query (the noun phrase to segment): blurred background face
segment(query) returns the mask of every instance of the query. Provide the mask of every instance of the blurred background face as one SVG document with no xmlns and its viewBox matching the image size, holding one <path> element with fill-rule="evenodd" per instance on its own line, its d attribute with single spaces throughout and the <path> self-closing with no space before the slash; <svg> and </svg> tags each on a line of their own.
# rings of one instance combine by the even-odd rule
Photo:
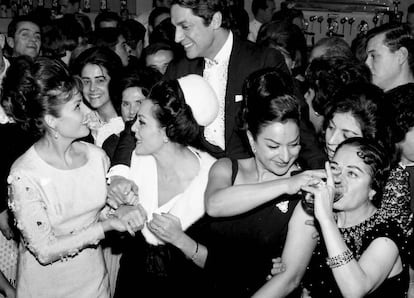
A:
<svg viewBox="0 0 414 298">
<path fill-rule="evenodd" d="M 397 52 L 391 52 L 390 48 L 384 44 L 385 34 L 380 34 L 375 36 L 368 41 L 367 48 L 367 55 L 366 64 L 369 68 L 371 72 L 372 76 L 372 83 L 385 91 L 395 87 L 394 85 L 396 80 L 401 72 L 399 60 L 399 56 Z"/>
<path fill-rule="evenodd" d="M 68 0 L 61 0 L 59 1 L 60 7 L 60 12 L 63 14 L 73 14 L 77 12 L 78 12 L 79 7 L 78 6 L 73 4 Z"/>
<path fill-rule="evenodd" d="M 252 148 L 255 147 L 255 155 L 257 160 L 262 166 L 270 172 L 278 176 L 282 176 L 286 174 L 298 157 L 300 149 L 300 141 L 299 128 L 296 122 L 289 120 L 285 122 L 274 122 L 263 127 L 254 141 L 253 137 L 249 137 Z"/>
<path fill-rule="evenodd" d="M 146 57 L 146 66 L 154 68 L 161 72 L 162 74 L 166 74 L 165 73 L 169 64 L 172 60 L 173 59 L 173 55 L 172 51 L 164 50 L 160 50 L 155 53 Z"/>
<path fill-rule="evenodd" d="M 412 35 L 414 32 L 414 13 L 408 13 L 407 16 L 407 24 L 410 26 L 411 30 Z"/>
<path fill-rule="evenodd" d="M 312 103 L 315 97 L 315 91 L 312 89 L 308 89 L 308 90 L 304 95 L 304 97 L 309 108 L 309 119 L 313 125 L 317 133 L 321 132 L 322 130 L 323 125 L 324 117 L 315 111 Z"/>
<path fill-rule="evenodd" d="M 325 134 L 326 150 L 330 160 L 332 159 L 339 144 L 345 140 L 352 137 L 363 137 L 361 127 L 357 120 L 350 111 L 345 113 L 335 113 L 333 117 L 329 122 Z"/>
<path fill-rule="evenodd" d="M 85 98 L 88 102 L 92 108 L 98 110 L 108 104 L 112 104 L 110 100 L 108 85 L 111 78 L 108 74 L 105 68 L 95 64 L 86 64 L 83 68 L 81 73 L 81 77 L 83 84 L 83 94 Z"/>
<path fill-rule="evenodd" d="M 163 7 L 170 8 L 171 6 L 171 4 L 172 0 L 156 0 L 155 5 L 156 3 L 156 7 Z"/>
<path fill-rule="evenodd" d="M 99 28 L 116 28 L 118 26 L 118 22 L 114 20 L 112 21 L 103 21 L 99 23 Z"/>
<path fill-rule="evenodd" d="M 403 140 L 397 144 L 399 148 L 401 151 L 401 162 L 406 165 L 409 165 L 414 163 L 414 128 L 412 127 L 406 134 L 404 140 Z"/>
<path fill-rule="evenodd" d="M 272 21 L 271 20 L 276 7 L 275 4 L 276 3 L 272 0 L 268 0 L 267 3 L 267 7 L 264 11 L 263 9 L 262 18 L 265 23 Z"/>
<path fill-rule="evenodd" d="M 13 48 L 13 56 L 27 55 L 35 59 L 39 55 L 41 44 L 41 35 L 39 26 L 34 23 L 26 21 L 24 21 L 17 24 L 16 32 L 13 38 L 8 38 L 8 41 L 11 48 Z"/>
<path fill-rule="evenodd" d="M 125 122 L 133 120 L 137 114 L 138 111 L 142 102 L 145 98 L 145 97 L 142 92 L 142 89 L 138 87 L 130 87 L 125 89 L 122 93 L 121 114 L 124 121 Z"/>
<path fill-rule="evenodd" d="M 128 46 L 125 39 L 123 35 L 121 35 L 118 37 L 118 41 L 115 47 L 115 51 L 116 53 L 120 58 L 122 62 L 123 66 L 127 66 L 129 62 Z"/>
</svg>

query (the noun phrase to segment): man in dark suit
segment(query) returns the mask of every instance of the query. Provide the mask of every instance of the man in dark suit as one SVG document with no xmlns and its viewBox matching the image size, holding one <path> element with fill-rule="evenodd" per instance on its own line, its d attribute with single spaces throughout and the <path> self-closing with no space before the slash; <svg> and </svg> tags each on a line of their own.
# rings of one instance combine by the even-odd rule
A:
<svg viewBox="0 0 414 298">
<path fill-rule="evenodd" d="M 251 153 L 245 136 L 239 133 L 237 125 L 237 117 L 241 107 L 243 82 L 249 74 L 257 70 L 268 67 L 274 67 L 289 73 L 282 54 L 276 50 L 260 47 L 251 42 L 242 40 L 230 31 L 232 24 L 228 12 L 227 1 L 219 0 L 173 0 L 171 8 L 171 20 L 176 28 L 175 41 L 183 46 L 187 57 L 170 63 L 165 75 L 166 79 L 175 79 L 188 74 L 198 74 L 203 76 L 212 86 L 221 104 L 221 112 L 212 126 L 204 128 L 199 145 L 216 158 L 227 157 L 237 159 L 249 157 Z M 307 125 L 301 123 L 301 158 L 306 167 L 315 168 L 323 167 L 325 157 L 318 146 L 313 130 Z M 121 139 L 119 146 L 113 164 L 120 164 L 129 165 L 130 155 L 134 145 L 129 145 Z M 307 113 L 301 113 L 306 117 Z M 299 92 L 295 92 L 300 96 Z"/>
<path fill-rule="evenodd" d="M 208 152 L 218 158 L 222 157 L 241 158 L 249 156 L 249 152 L 242 138 L 238 133 L 236 119 L 242 103 L 242 88 L 245 78 L 251 73 L 259 69 L 269 67 L 275 67 L 288 72 L 283 56 L 276 50 L 261 48 L 252 43 L 240 39 L 230 31 L 230 21 L 221 11 L 226 9 L 222 6 L 225 1 L 211 0 L 199 0 L 197 4 L 190 6 L 186 4 L 191 2 L 187 0 L 175 0 L 171 9 L 171 16 L 172 22 L 176 27 L 175 41 L 182 44 L 186 52 L 187 57 L 178 61 L 171 63 L 165 75 L 169 79 L 175 79 L 190 73 L 200 74 L 210 81 L 206 72 L 206 64 L 217 64 L 224 63 L 224 77 L 225 83 L 217 87 L 225 90 L 217 90 L 219 100 L 224 101 L 224 141 L 221 147 L 202 138 L 202 145 Z M 232 45 L 227 52 L 228 56 L 220 60 L 216 59 L 228 44 Z M 219 69 L 213 76 L 221 76 L 219 64 Z M 197 9 L 201 16 L 193 14 Z M 213 89 L 218 89 L 212 81 Z M 225 97 L 220 99 L 220 92 Z M 199 9 L 198 7 L 204 7 L 204 11 Z"/>
<path fill-rule="evenodd" d="M 232 21 L 227 12 L 230 10 L 226 6 L 227 1 L 215 0 L 173 0 L 171 10 L 171 20 L 176 28 L 175 41 L 183 46 L 187 57 L 170 64 L 165 78 L 174 79 L 190 73 L 202 75 L 210 82 L 218 97 L 224 104 L 224 142 L 219 146 L 211 142 L 212 137 L 204 132 L 205 138 L 202 138 L 202 145 L 204 149 L 217 158 L 223 157 L 240 158 L 249 156 L 250 150 L 245 141 L 245 136 L 238 133 L 237 124 L 237 116 L 241 106 L 243 83 L 247 76 L 256 70 L 268 67 L 274 67 L 289 73 L 282 54 L 273 49 L 262 48 L 252 43 L 242 40 L 231 33 Z M 302 115 L 303 120 L 301 124 L 301 141 L 302 149 L 300 158 L 304 165 L 311 168 L 322 168 L 325 158 L 318 145 L 313 130 L 307 117 L 308 113 L 304 111 Z M 224 79 L 220 70 L 211 74 L 208 68 L 211 63 L 216 64 L 224 64 L 225 70 Z M 295 95 L 303 101 L 302 110 L 307 108 L 302 95 L 296 90 Z M 221 86 L 213 79 L 217 76 L 225 82 Z M 220 137 L 219 133 L 214 137 Z M 220 88 L 224 88 L 224 93 Z"/>
<path fill-rule="evenodd" d="M 237 116 L 241 106 L 243 83 L 247 76 L 256 70 L 268 67 L 274 67 L 289 73 L 283 57 L 277 50 L 260 47 L 250 42 L 242 40 L 235 35 L 230 30 L 232 23 L 227 12 L 226 1 L 216 0 L 173 0 L 171 10 L 171 20 L 176 28 L 175 41 L 183 46 L 186 53 L 186 58 L 170 63 L 165 75 L 166 79 L 175 79 L 191 73 L 202 75 L 212 86 L 216 92 L 221 103 L 222 110 L 216 122 L 222 121 L 224 123 L 215 123 L 212 128 L 207 127 L 201 137 L 201 147 L 217 158 L 223 157 L 244 158 L 251 154 L 244 135 L 239 134 L 237 127 Z M 307 125 L 302 125 L 302 148 L 303 156 L 302 160 L 306 160 L 309 167 L 316 167 L 323 166 L 324 157 L 317 146 L 313 132 Z M 120 162 L 125 163 L 122 158 Z"/>
</svg>

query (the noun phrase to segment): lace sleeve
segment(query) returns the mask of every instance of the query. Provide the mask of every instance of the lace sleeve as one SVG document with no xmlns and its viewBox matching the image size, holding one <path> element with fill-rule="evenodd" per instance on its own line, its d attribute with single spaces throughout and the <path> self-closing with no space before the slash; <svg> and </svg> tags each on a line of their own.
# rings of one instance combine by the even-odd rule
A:
<svg viewBox="0 0 414 298">
<path fill-rule="evenodd" d="M 13 211 L 15 218 L 17 227 L 21 232 L 25 246 L 29 249 L 41 264 L 48 264 L 77 254 L 81 250 L 87 246 L 97 244 L 100 240 L 104 238 L 104 232 L 101 224 L 95 223 L 75 233 L 66 235 L 55 235 L 48 216 L 48 211 L 41 195 L 37 189 L 29 179 L 23 175 L 15 173 L 9 176 L 8 181 L 10 185 L 9 207 Z"/>
<path fill-rule="evenodd" d="M 392 169 L 388 179 L 384 188 L 383 197 L 381 204 L 381 211 L 384 216 L 392 218 L 400 223 L 406 235 L 407 234 L 411 234 L 412 230 L 411 221 L 412 223 L 412 215 L 410 207 L 410 199 L 411 201 L 409 182 L 409 174 L 400 166 L 395 167 L 397 168 Z"/>
</svg>

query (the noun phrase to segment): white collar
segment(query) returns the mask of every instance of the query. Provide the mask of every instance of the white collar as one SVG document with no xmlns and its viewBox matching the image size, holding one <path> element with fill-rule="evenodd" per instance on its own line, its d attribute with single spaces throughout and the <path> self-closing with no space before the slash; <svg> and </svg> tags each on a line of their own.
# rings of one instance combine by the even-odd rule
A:
<svg viewBox="0 0 414 298">
<path fill-rule="evenodd" d="M 207 61 L 213 62 L 213 64 L 220 64 L 229 61 L 231 53 L 233 46 L 233 35 L 231 31 L 229 31 L 229 35 L 228 35 L 227 39 L 224 44 L 220 50 L 213 59 L 205 58 L 206 62 Z"/>
</svg>

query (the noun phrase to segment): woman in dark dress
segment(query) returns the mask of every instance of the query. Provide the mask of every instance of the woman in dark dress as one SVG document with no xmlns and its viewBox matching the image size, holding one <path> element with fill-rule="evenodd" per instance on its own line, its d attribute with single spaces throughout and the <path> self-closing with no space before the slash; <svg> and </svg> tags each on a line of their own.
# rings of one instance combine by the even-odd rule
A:
<svg viewBox="0 0 414 298">
<path fill-rule="evenodd" d="M 311 228 L 303 223 L 310 218 L 297 203 L 300 198 L 297 194 L 301 187 L 316 177 L 322 177 L 323 171 L 309 171 L 293 176 L 294 172 L 301 170 L 296 162 L 300 150 L 299 119 L 299 107 L 296 99 L 286 93 L 286 85 L 289 81 L 284 74 L 274 70 L 263 70 L 254 73 L 247 79 L 243 95 L 246 101 L 243 110 L 243 124 L 248 137 L 253 157 L 241 160 L 221 159 L 214 164 L 210 172 L 206 193 L 206 211 L 210 217 L 208 225 L 208 237 L 204 240 L 208 250 L 205 268 L 211 280 L 211 297 L 250 297 L 264 284 L 271 265 L 271 259 L 282 254 L 287 232 L 291 227 L 289 221 L 292 216 L 296 218 L 294 222 L 302 222 L 301 227 L 296 230 L 297 233 Z M 293 245 L 302 248 L 301 241 L 312 242 L 311 231 Z M 303 260 L 298 257 L 296 267 L 306 263 L 308 259 Z M 313 247 L 310 246 L 308 255 L 309 259 Z M 289 287 L 285 285 L 291 292 L 295 286 Z M 305 266 L 299 270 L 305 271 Z"/>
<path fill-rule="evenodd" d="M 406 297 L 409 279 L 408 270 L 408 248 L 407 237 L 397 220 L 383 217 L 377 206 L 382 198 L 382 192 L 389 167 L 389 159 L 382 148 L 372 141 L 361 138 L 352 138 L 341 143 L 336 151 L 330 166 L 326 167 L 328 178 L 326 183 L 319 183 L 317 187 L 303 187 L 315 196 L 315 217 L 318 221 L 320 228 L 321 236 L 309 266 L 309 270 L 305 276 L 304 285 L 311 297 Z M 337 183 L 341 184 L 345 190 L 342 198 L 334 202 L 333 189 Z M 330 167 L 340 172 L 339 180 L 334 182 L 332 176 Z"/>
</svg>

